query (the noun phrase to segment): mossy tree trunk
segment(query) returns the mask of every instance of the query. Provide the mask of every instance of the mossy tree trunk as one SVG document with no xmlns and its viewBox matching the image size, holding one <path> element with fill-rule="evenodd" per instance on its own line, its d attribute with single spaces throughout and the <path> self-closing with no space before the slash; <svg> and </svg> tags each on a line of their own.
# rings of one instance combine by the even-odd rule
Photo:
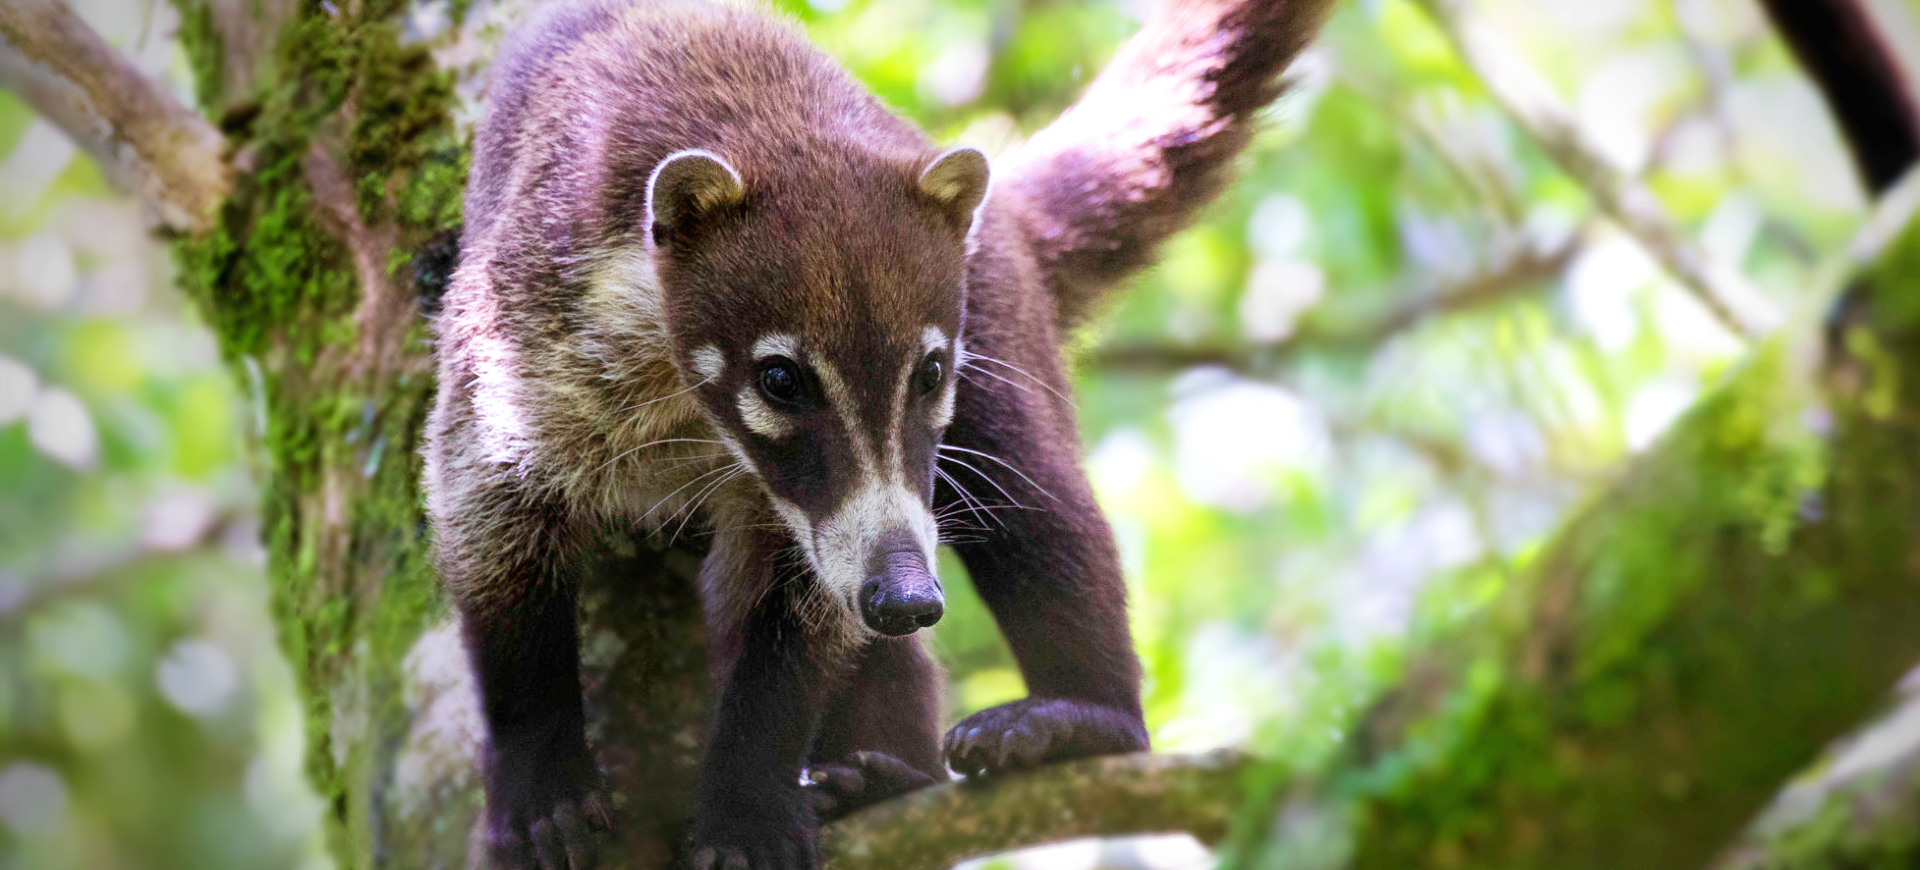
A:
<svg viewBox="0 0 1920 870">
<path fill-rule="evenodd" d="M 432 570 L 419 488 L 419 437 L 432 394 L 431 347 L 422 305 L 445 276 L 460 218 L 468 136 L 455 119 L 468 111 L 492 36 L 478 26 L 482 12 L 510 20 L 509 9 L 454 9 L 458 20 L 423 25 L 405 0 L 304 1 L 276 7 L 232 0 L 181 0 L 202 105 L 216 108 L 239 172 L 211 228 L 176 242 L 186 287 L 218 334 L 222 350 L 265 411 L 263 510 L 279 635 L 301 681 L 308 712 L 309 776 L 328 803 L 331 847 L 342 867 L 466 867 L 481 798 L 472 758 L 479 730 L 465 659 Z M 627 814 L 618 854 L 626 867 L 660 867 L 678 843 L 700 737 L 706 678 L 690 581 L 698 555 L 610 539 L 605 569 L 584 591 L 586 679 L 594 742 Z"/>
<path fill-rule="evenodd" d="M 1406 682 L 1367 715 L 1350 753 L 1293 793 L 1290 817 L 1342 820 L 1332 855 L 1361 868 L 1700 868 L 1724 850 L 1791 777 L 1814 762 L 1822 747 L 1868 717 L 1920 655 L 1920 230 L 1910 230 L 1873 271 L 1855 316 L 1831 334 L 1840 347 L 1825 348 L 1817 323 L 1771 340 L 1567 528 L 1484 615 L 1441 635 L 1411 664 Z M 1880 858 L 1908 867 L 1920 850 L 1904 824 Z M 1797 831 L 1808 850 L 1840 847 L 1820 837 L 1861 836 L 1837 827 Z"/>
</svg>

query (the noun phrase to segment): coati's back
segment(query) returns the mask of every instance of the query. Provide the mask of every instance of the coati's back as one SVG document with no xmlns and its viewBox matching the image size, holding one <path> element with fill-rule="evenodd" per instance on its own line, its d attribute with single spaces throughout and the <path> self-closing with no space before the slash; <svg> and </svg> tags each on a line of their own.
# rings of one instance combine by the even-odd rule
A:
<svg viewBox="0 0 1920 870">
<path fill-rule="evenodd" d="M 580 209 L 638 202 L 651 169 L 667 154 L 685 148 L 728 145 L 727 159 L 745 176 L 793 168 L 792 161 L 820 150 L 806 146 L 838 139 L 872 148 L 891 145 L 911 154 L 926 144 L 915 130 L 887 112 L 791 26 L 757 10 L 691 0 L 581 0 L 544 7 L 507 38 L 491 71 L 488 113 L 476 132 L 474 179 L 466 206 L 467 244 L 491 239 L 495 220 L 513 213 L 550 215 L 555 202 L 567 202 L 585 224 L 598 224 Z M 608 228 L 631 230 L 637 215 Z"/>
</svg>

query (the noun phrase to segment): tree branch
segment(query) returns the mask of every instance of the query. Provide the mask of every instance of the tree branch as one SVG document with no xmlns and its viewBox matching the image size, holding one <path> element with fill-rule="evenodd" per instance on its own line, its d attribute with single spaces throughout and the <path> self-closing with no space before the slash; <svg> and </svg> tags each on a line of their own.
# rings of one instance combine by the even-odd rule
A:
<svg viewBox="0 0 1920 870">
<path fill-rule="evenodd" d="M 1143 343 L 1106 345 L 1090 354 L 1087 361 L 1092 367 L 1108 371 L 1127 370 L 1168 373 L 1201 366 L 1218 366 L 1249 376 L 1262 376 L 1305 350 L 1369 349 L 1433 317 L 1479 309 L 1531 292 L 1564 272 L 1584 245 L 1589 234 L 1584 230 L 1570 234 L 1563 243 L 1544 251 L 1530 245 L 1482 271 L 1450 285 L 1421 294 L 1412 294 L 1376 319 L 1352 327 L 1305 330 L 1276 342 L 1256 345 L 1174 345 Z"/>
<path fill-rule="evenodd" d="M 1531 136 L 1558 166 L 1587 190 L 1598 204 L 1717 319 L 1739 335 L 1754 336 L 1772 331 L 1782 318 L 1734 271 L 1712 262 L 1689 240 L 1647 187 L 1611 163 L 1580 129 L 1575 119 L 1521 56 L 1469 13 L 1466 0 L 1417 0 L 1419 4 L 1448 35 L 1462 59 L 1519 126 Z"/>
<path fill-rule="evenodd" d="M 118 185 L 140 199 L 157 225 L 177 233 L 196 233 L 210 226 L 214 209 L 231 187 L 231 173 L 222 156 L 225 142 L 219 131 L 174 99 L 155 82 L 137 71 L 60 0 L 8 0 L 0 5 L 0 82 L 73 137 Z"/>
<path fill-rule="evenodd" d="M 1908 674 L 1889 710 L 1869 725 L 1830 746 L 1806 772 L 1789 783 L 1743 835 L 1711 866 L 1711 870 L 1804 870 L 1855 867 L 1910 867 L 1920 863 L 1920 672 Z"/>
<path fill-rule="evenodd" d="M 1850 383 L 1820 377 L 1816 321 L 1802 320 L 1762 346 L 1573 520 L 1476 614 L 1423 640 L 1400 687 L 1373 706 L 1346 740 L 1347 753 L 1307 793 L 1303 808 L 1350 821 L 1351 866 L 1363 870 L 1422 866 L 1690 870 L 1707 864 L 1820 745 L 1856 726 L 1920 654 L 1920 635 L 1905 629 L 1920 619 L 1920 550 L 1910 529 L 1920 507 L 1919 413 L 1920 321 L 1911 304 L 1868 305 L 1854 342 L 1874 374 Z M 1920 231 L 1910 227 L 1872 268 L 1868 301 L 1908 299 L 1920 250 Z M 1819 861 L 1767 867 L 1842 866 Z"/>
<path fill-rule="evenodd" d="M 1083 837 L 1186 832 L 1205 842 L 1221 841 L 1244 799 L 1251 760 L 1239 752 L 1223 750 L 1199 755 L 1133 755 L 1106 757 L 1050 766 L 1030 773 L 948 783 L 877 805 L 828 827 L 823 834 L 826 866 L 834 870 L 941 870 L 967 858 Z"/>
</svg>

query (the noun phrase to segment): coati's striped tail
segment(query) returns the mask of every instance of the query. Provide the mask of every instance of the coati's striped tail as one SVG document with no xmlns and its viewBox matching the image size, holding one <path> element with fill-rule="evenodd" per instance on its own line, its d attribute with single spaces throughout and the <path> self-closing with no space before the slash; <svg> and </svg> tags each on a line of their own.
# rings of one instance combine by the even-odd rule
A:
<svg viewBox="0 0 1920 870">
<path fill-rule="evenodd" d="M 1875 196 L 1885 193 L 1920 156 L 1920 117 L 1894 56 L 1875 31 L 1874 24 L 1859 0 L 1763 0 L 1762 4 L 1808 74 L 1817 82 L 1839 125 L 1867 190 Z"/>
<path fill-rule="evenodd" d="M 1065 327 L 1080 322 L 1106 289 L 1150 261 L 1158 243 L 1181 228 L 1230 180 L 1231 163 L 1251 138 L 1253 115 L 1280 95 L 1282 72 L 1314 36 L 1333 0 L 1167 0 L 1098 77 L 1079 102 L 1001 163 L 996 184 L 1016 190 L 1021 213 Z"/>
</svg>

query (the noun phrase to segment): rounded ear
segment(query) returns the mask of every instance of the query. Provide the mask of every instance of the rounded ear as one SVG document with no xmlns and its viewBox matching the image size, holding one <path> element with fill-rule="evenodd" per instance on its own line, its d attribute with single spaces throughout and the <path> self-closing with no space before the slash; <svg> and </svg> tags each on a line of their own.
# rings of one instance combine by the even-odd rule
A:
<svg viewBox="0 0 1920 870">
<path fill-rule="evenodd" d="M 647 218 L 653 239 L 657 242 L 673 231 L 687 227 L 702 215 L 718 207 L 739 202 L 745 195 L 739 174 L 723 159 L 713 153 L 697 149 L 685 149 L 669 155 L 658 164 L 650 176 L 647 189 Z"/>
<path fill-rule="evenodd" d="M 958 146 L 942 152 L 922 172 L 918 180 L 919 189 L 943 207 L 962 230 L 970 228 L 976 211 L 986 198 L 990 181 L 989 162 L 984 153 L 973 147 Z"/>
</svg>

